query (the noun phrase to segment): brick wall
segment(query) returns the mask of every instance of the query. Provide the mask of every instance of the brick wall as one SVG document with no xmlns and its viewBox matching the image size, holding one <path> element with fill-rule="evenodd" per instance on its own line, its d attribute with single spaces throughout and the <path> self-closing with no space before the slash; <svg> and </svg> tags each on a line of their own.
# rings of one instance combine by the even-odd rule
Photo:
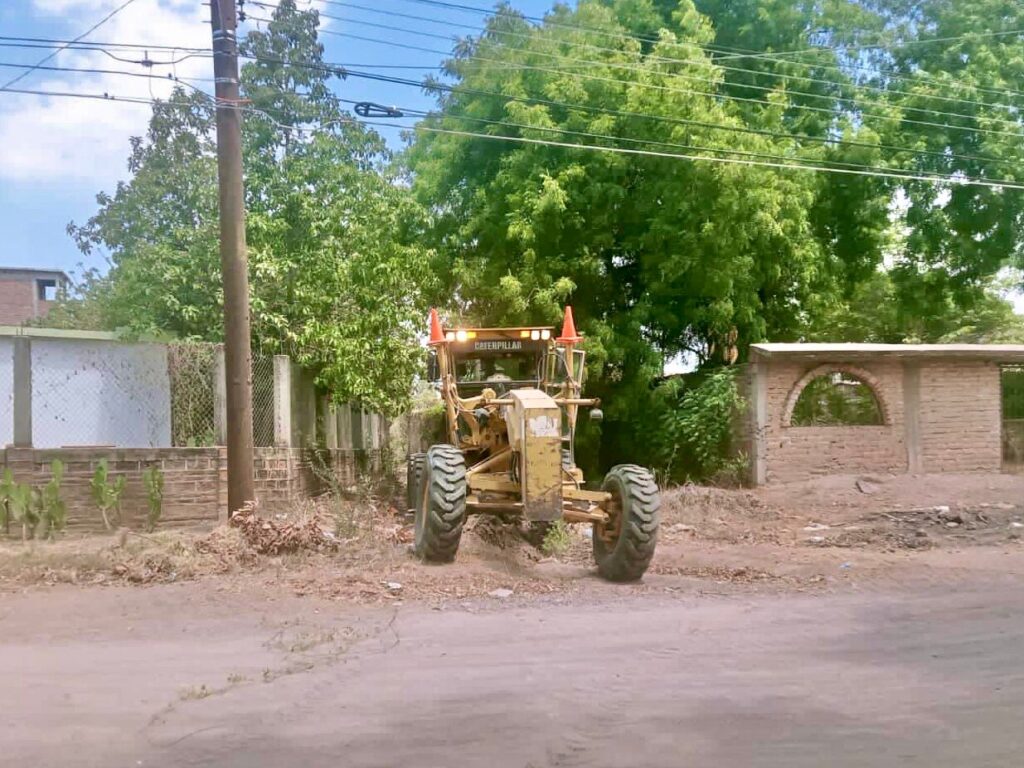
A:
<svg viewBox="0 0 1024 768">
<path fill-rule="evenodd" d="M 1001 395 L 1000 372 L 998 365 L 983 362 L 957 363 L 949 362 L 922 366 L 920 380 L 920 414 L 921 452 L 924 470 L 928 472 L 972 471 L 998 471 L 1001 466 Z"/>
<path fill-rule="evenodd" d="M 154 465 L 164 474 L 164 497 L 160 528 L 212 525 L 227 520 L 226 452 L 223 447 L 202 448 L 128 449 L 94 448 L 56 449 L 0 449 L 0 471 L 9 466 L 17 481 L 41 487 L 50 479 L 52 460 L 59 459 L 65 464 L 61 493 L 68 510 L 68 530 L 72 532 L 99 532 L 103 530 L 102 516 L 92 500 L 90 481 L 101 459 L 107 459 L 111 479 L 124 475 L 126 483 L 122 499 L 122 525 L 139 530 L 145 526 L 148 506 L 141 472 Z M 255 484 L 261 512 L 284 511 L 297 500 L 324 492 L 328 486 L 323 477 L 312 470 L 308 453 L 300 449 L 282 448 L 258 448 L 254 460 Z M 354 483 L 359 464 L 378 469 L 377 452 L 324 451 L 324 460 L 336 473 L 343 487 Z"/>
<path fill-rule="evenodd" d="M 36 306 L 34 300 L 34 294 L 36 289 L 34 281 L 4 279 L 0 278 L 0 325 L 19 325 L 35 316 Z"/>
<path fill-rule="evenodd" d="M 881 357 L 876 360 L 843 364 L 842 359 L 824 365 L 780 358 L 757 362 L 744 386 L 751 411 L 747 416 L 746 442 L 755 460 L 751 463 L 755 476 L 760 462 L 763 482 L 791 482 L 834 473 L 867 473 L 1000 471 L 1001 461 L 1000 386 L 999 366 L 994 363 L 964 360 L 921 360 Z M 791 426 L 788 419 L 803 383 L 830 369 L 846 370 L 870 383 L 886 417 L 884 426 Z M 760 423 L 755 412 L 759 383 L 764 400 Z"/>
</svg>

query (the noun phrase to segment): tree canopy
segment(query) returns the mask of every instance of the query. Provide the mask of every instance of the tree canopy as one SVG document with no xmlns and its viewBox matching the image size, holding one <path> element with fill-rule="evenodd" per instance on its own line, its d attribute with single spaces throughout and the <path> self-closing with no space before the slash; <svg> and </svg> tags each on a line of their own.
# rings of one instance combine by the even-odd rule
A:
<svg viewBox="0 0 1024 768">
<path fill-rule="evenodd" d="M 456 318 L 479 323 L 556 323 L 570 301 L 586 337 L 592 391 L 606 399 L 603 458 L 643 457 L 649 430 L 684 392 L 657 387 L 666 360 L 688 354 L 708 369 L 722 363 L 724 349 L 760 340 L 1006 340 L 1024 337 L 1006 298 L 1024 258 L 1021 141 L 1024 7 L 1001 0 L 823 0 L 588 0 L 555 7 L 540 21 L 499 5 L 481 33 L 459 41 L 440 75 L 423 83 L 438 102 L 396 159 L 377 134 L 343 111 L 336 90 L 344 73 L 326 62 L 317 35 L 317 12 L 283 0 L 266 30 L 248 32 L 242 84 L 246 99 L 245 150 L 254 340 L 262 349 L 288 351 L 320 371 L 321 381 L 339 396 L 392 412 L 403 405 L 422 353 L 416 339 L 429 301 Z M 88 286 L 91 302 L 66 307 L 70 320 L 213 339 L 220 335 L 215 168 L 210 104 L 204 96 L 183 90 L 155 108 L 147 135 L 132 142 L 129 180 L 99 199 L 98 214 L 70 230 L 84 250 L 102 248 L 113 268 Z"/>
<path fill-rule="evenodd" d="M 265 31 L 250 31 L 242 52 L 255 59 L 241 67 L 241 91 L 251 103 L 245 116 L 244 155 L 253 337 L 257 350 L 288 353 L 318 372 L 321 385 L 338 397 L 392 413 L 407 403 L 409 384 L 422 362 L 416 339 L 426 311 L 422 290 L 431 284 L 430 254 L 423 244 L 428 219 L 390 163 L 390 154 L 380 136 L 344 112 L 331 84 L 337 72 L 323 62 L 316 11 L 299 11 L 292 0 L 283 1 Z M 130 180 L 119 184 L 114 193 L 98 195 L 99 212 L 84 224 L 68 227 L 84 252 L 102 248 L 112 264 L 108 275 L 90 280 L 88 318 L 101 325 L 147 332 L 169 332 L 184 338 L 216 340 L 222 337 L 222 294 L 219 268 L 216 165 L 212 108 L 207 96 L 181 89 L 154 108 L 147 135 L 133 140 L 129 162 Z M 71 317 L 82 318 L 84 307 L 75 304 Z"/>
</svg>

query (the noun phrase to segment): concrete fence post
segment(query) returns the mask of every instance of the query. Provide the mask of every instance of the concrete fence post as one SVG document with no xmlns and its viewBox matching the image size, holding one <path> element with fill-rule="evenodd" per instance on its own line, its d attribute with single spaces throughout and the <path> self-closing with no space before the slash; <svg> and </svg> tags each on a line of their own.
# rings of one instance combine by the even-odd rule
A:
<svg viewBox="0 0 1024 768">
<path fill-rule="evenodd" d="M 291 447 L 292 443 L 292 376 L 290 358 L 286 355 L 273 355 L 274 377 L 273 397 L 274 409 L 274 439 L 276 447 Z"/>
<path fill-rule="evenodd" d="M 370 441 L 372 450 L 379 450 L 381 447 L 381 439 L 380 422 L 381 418 L 379 414 L 373 413 L 370 416 Z"/>
<path fill-rule="evenodd" d="M 767 480 L 768 381 L 768 364 L 765 362 L 749 363 L 748 372 L 750 385 L 749 390 L 750 401 L 748 405 L 750 422 L 750 444 L 751 448 L 750 465 L 750 479 L 753 485 L 764 485 Z"/>
<path fill-rule="evenodd" d="M 32 364 L 31 339 L 24 337 L 15 337 L 13 341 L 13 446 L 21 448 L 31 448 L 33 444 L 32 427 Z"/>
<path fill-rule="evenodd" d="M 365 431 L 365 420 L 363 411 L 361 407 L 354 406 L 350 406 L 351 420 L 351 441 L 353 450 L 358 451 L 366 450 Z"/>
<path fill-rule="evenodd" d="M 223 344 L 218 344 L 215 350 L 213 377 L 213 396 L 215 444 L 221 446 L 227 443 L 227 397 L 225 356 Z"/>
<path fill-rule="evenodd" d="M 353 450 L 352 425 L 352 417 L 351 406 L 346 403 L 337 406 L 337 432 L 338 448 L 344 450 L 349 451 Z"/>
<path fill-rule="evenodd" d="M 320 397 L 320 406 L 318 410 L 322 421 L 325 447 L 330 450 L 335 450 L 339 447 L 338 442 L 338 416 L 336 406 L 330 396 L 324 395 Z"/>
</svg>

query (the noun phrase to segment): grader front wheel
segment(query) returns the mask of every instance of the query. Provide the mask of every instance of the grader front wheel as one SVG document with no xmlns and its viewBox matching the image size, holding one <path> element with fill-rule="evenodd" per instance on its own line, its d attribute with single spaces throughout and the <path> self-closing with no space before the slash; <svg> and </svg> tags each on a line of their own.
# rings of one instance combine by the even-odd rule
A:
<svg viewBox="0 0 1024 768">
<path fill-rule="evenodd" d="M 416 500 L 414 549 L 418 556 L 429 562 L 451 562 L 455 557 L 459 545 L 466 516 L 466 495 L 467 489 L 465 461 L 461 452 L 449 445 L 435 445 L 430 448 L 426 454 L 420 486 L 421 496 Z"/>
<path fill-rule="evenodd" d="M 599 574 L 610 581 L 625 582 L 640 580 L 650 564 L 655 550 L 659 521 L 660 494 L 653 477 L 647 469 L 634 465 L 617 465 L 607 475 L 601 488 L 613 497 L 605 510 L 610 518 L 607 524 L 595 524 L 593 534 L 593 551 Z"/>
</svg>

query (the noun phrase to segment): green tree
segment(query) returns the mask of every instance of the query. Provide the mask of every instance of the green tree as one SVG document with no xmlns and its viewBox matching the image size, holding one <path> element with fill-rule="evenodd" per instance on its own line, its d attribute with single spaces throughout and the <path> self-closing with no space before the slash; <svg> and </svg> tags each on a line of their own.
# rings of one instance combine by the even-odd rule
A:
<svg viewBox="0 0 1024 768">
<path fill-rule="evenodd" d="M 391 170 L 390 157 L 380 136 L 351 119 L 334 94 L 330 83 L 341 74 L 324 64 L 316 10 L 300 11 L 293 0 L 283 0 L 265 31 L 249 31 L 242 51 L 253 58 L 241 70 L 242 96 L 251 101 L 243 128 L 253 341 L 264 352 L 285 352 L 318 373 L 319 383 L 338 397 L 383 412 L 394 412 L 407 401 L 409 385 L 422 359 L 416 340 L 426 309 L 421 288 L 430 280 L 430 254 L 420 243 L 428 218 L 412 197 L 408 183 Z M 111 261 L 109 275 L 93 278 L 84 300 L 57 312 L 68 324 L 85 319 L 106 328 L 125 328 L 138 332 L 169 332 L 183 338 L 219 340 L 222 335 L 214 123 L 208 97 L 179 88 L 166 103 L 155 105 L 147 136 L 133 139 L 129 180 L 97 198 L 101 210 L 86 223 L 68 227 L 85 254 L 101 248 Z"/>
<path fill-rule="evenodd" d="M 718 98 L 730 75 L 709 53 L 716 34 L 712 21 L 687 0 L 666 9 L 647 0 L 612 0 L 555 8 L 544 25 L 532 27 L 510 10 L 497 15 L 480 38 L 466 42 L 446 67 L 457 87 L 438 87 L 439 114 L 425 121 L 424 128 L 457 133 L 421 132 L 407 156 L 421 201 L 439 211 L 433 236 L 443 260 L 444 293 L 460 300 L 455 310 L 479 322 L 557 322 L 563 301 L 571 300 L 585 333 L 595 391 L 609 401 L 604 445 L 629 446 L 640 407 L 665 357 L 688 351 L 710 362 L 736 329 L 740 348 L 751 340 L 797 338 L 806 326 L 808 308 L 841 291 L 851 275 L 865 273 L 879 262 L 887 224 L 887 187 L 872 180 L 839 182 L 807 172 L 593 151 L 467 137 L 462 132 L 705 155 L 711 158 L 876 162 L 877 136 L 838 110 L 826 127 L 858 142 L 855 148 L 800 139 L 784 86 L 757 92 L 765 104 L 754 105 Z M 593 62 L 582 71 L 566 57 L 583 55 Z M 845 202 L 830 207 L 828 200 L 840 193 Z"/>
</svg>

